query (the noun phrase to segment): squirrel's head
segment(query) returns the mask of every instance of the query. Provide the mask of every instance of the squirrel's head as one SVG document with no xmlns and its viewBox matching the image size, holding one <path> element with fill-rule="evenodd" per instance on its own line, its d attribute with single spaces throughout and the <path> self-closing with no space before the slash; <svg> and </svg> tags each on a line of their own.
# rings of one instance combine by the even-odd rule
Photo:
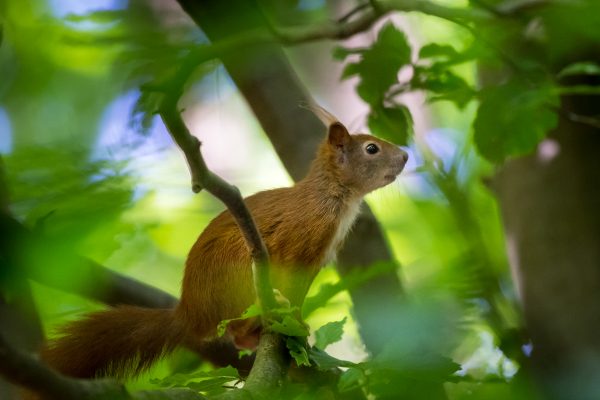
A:
<svg viewBox="0 0 600 400">
<path fill-rule="evenodd" d="M 343 185 L 362 195 L 392 183 L 403 169 L 408 159 L 408 154 L 397 146 L 368 134 L 350 134 L 344 125 L 337 121 L 329 125 L 327 138 L 324 151 L 329 154 L 330 167 L 334 169 L 338 178 Z"/>
</svg>

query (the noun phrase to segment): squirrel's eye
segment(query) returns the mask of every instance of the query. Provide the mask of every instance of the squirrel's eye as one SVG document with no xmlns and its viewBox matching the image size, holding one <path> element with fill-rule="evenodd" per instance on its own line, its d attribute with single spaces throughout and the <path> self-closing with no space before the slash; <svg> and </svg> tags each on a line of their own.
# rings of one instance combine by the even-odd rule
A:
<svg viewBox="0 0 600 400">
<path fill-rule="evenodd" d="M 371 143 L 367 145 L 365 149 L 368 154 L 375 154 L 379 151 L 379 147 L 376 145 L 372 143 Z"/>
</svg>

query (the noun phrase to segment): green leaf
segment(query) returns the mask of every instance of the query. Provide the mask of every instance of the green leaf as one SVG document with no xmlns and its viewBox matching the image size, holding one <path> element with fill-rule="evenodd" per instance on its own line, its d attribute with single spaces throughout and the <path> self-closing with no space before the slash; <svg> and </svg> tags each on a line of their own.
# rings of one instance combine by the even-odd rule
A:
<svg viewBox="0 0 600 400">
<path fill-rule="evenodd" d="M 347 79 L 355 75 L 361 74 L 360 73 L 360 64 L 358 63 L 350 63 L 345 66 L 345 67 L 342 73 L 341 78 L 342 80 Z"/>
<path fill-rule="evenodd" d="M 318 293 L 305 299 L 302 309 L 302 314 L 305 318 L 319 308 L 327 304 L 327 302 L 339 293 L 345 290 L 351 290 L 362 285 L 367 282 L 373 279 L 388 273 L 393 273 L 397 268 L 395 264 L 390 262 L 382 262 L 371 265 L 368 269 L 357 269 L 344 277 L 334 284 L 329 283 L 322 285 L 319 289 Z"/>
<path fill-rule="evenodd" d="M 448 45 L 442 45 L 435 43 L 431 43 L 424 46 L 420 49 L 419 56 L 420 59 L 437 58 L 444 58 L 448 60 L 454 59 L 460 57 L 460 55 L 452 46 Z"/>
<path fill-rule="evenodd" d="M 311 347 L 308 352 L 310 360 L 316 365 L 319 370 L 330 370 L 334 368 L 343 367 L 348 368 L 355 367 L 358 365 L 352 362 L 338 359 L 321 350 L 316 347 Z"/>
<path fill-rule="evenodd" d="M 233 366 L 228 366 L 223 368 L 219 368 L 211 371 L 197 371 L 185 374 L 186 373 L 177 373 L 161 379 L 154 378 L 149 381 L 152 383 L 164 387 L 182 387 L 186 386 L 186 383 L 195 380 L 218 378 L 225 378 L 229 381 L 240 379 L 238 371 Z"/>
<path fill-rule="evenodd" d="M 580 62 L 571 64 L 566 67 L 559 72 L 557 76 L 561 78 L 569 76 L 582 75 L 600 75 L 600 67 L 597 63 L 589 62 Z"/>
<path fill-rule="evenodd" d="M 243 349 L 238 351 L 238 359 L 240 359 L 246 356 L 251 356 L 253 353 L 253 351 L 248 349 Z"/>
<path fill-rule="evenodd" d="M 345 316 L 342 320 L 338 321 L 330 322 L 320 327 L 315 333 L 316 342 L 314 346 L 323 351 L 329 345 L 339 341 L 343 335 L 343 329 L 347 319 Z"/>
<path fill-rule="evenodd" d="M 98 23 L 111 23 L 122 19 L 126 16 L 126 12 L 123 10 L 98 10 L 83 14 L 67 14 L 64 19 L 71 22 L 79 22 L 86 21 Z"/>
<path fill-rule="evenodd" d="M 408 137 L 412 130 L 413 121 L 409 109 L 405 106 L 401 105 L 397 105 L 393 108 L 387 107 L 381 107 L 373 108 L 369 115 L 367 123 L 372 134 L 400 145 L 406 145 L 408 141 Z"/>
<path fill-rule="evenodd" d="M 377 39 L 369 49 L 363 51 L 359 62 L 347 66 L 342 75 L 342 79 L 355 75 L 359 75 L 361 80 L 357 87 L 358 94 L 368 103 L 372 105 L 380 104 L 389 88 L 397 81 L 397 76 L 401 67 L 411 63 L 411 49 L 403 32 L 399 30 L 392 24 L 388 22 L 379 32 Z"/>
<path fill-rule="evenodd" d="M 301 322 L 297 319 L 293 317 L 289 316 L 285 316 L 281 322 L 275 321 L 271 324 L 270 328 L 275 332 L 288 336 L 292 336 L 305 337 L 309 335 L 308 328 Z"/>
<path fill-rule="evenodd" d="M 452 101 L 461 109 L 465 107 L 473 98 L 475 93 L 474 89 L 469 86 L 464 79 L 455 74 L 444 65 L 440 63 L 436 63 L 429 67 L 419 67 L 415 68 L 414 75 L 410 82 L 413 89 L 422 89 L 431 93 L 437 94 L 437 96 L 430 96 L 428 100 L 430 102 L 445 100 Z"/>
<path fill-rule="evenodd" d="M 342 61 L 348 57 L 349 55 L 362 53 L 365 49 L 360 49 L 347 48 L 340 46 L 335 46 L 332 52 L 332 57 L 337 60 Z"/>
<path fill-rule="evenodd" d="M 212 394 L 217 394 L 224 391 L 223 385 L 224 385 L 235 380 L 228 377 L 214 377 L 216 378 L 207 379 L 197 382 L 193 381 L 186 384 L 185 386 L 197 392 L 206 392 Z"/>
<path fill-rule="evenodd" d="M 474 141 L 480 153 L 490 161 L 499 163 L 511 156 L 520 156 L 534 151 L 540 141 L 546 136 L 547 132 L 556 126 L 558 119 L 551 107 L 558 107 L 559 100 L 555 90 L 549 85 L 533 87 L 513 81 L 503 85 L 491 88 L 484 92 L 474 123 Z"/>
<path fill-rule="evenodd" d="M 306 341 L 304 338 L 292 337 L 288 337 L 286 340 L 286 346 L 289 350 L 290 354 L 295 361 L 298 366 L 311 366 L 306 346 Z"/>
<path fill-rule="evenodd" d="M 365 374 L 361 369 L 355 368 L 350 368 L 342 374 L 338 382 L 338 390 L 343 393 L 359 388 L 362 384 L 365 379 Z"/>
<path fill-rule="evenodd" d="M 440 354 L 421 348 L 410 349 L 404 352 L 393 346 L 388 346 L 380 353 L 375 358 L 372 362 L 368 363 L 371 370 L 374 374 L 379 370 L 386 374 L 395 374 L 402 377 L 417 380 L 439 382 L 445 382 L 452 374 L 460 369 L 460 365 L 456 363 L 451 359 Z"/>
</svg>

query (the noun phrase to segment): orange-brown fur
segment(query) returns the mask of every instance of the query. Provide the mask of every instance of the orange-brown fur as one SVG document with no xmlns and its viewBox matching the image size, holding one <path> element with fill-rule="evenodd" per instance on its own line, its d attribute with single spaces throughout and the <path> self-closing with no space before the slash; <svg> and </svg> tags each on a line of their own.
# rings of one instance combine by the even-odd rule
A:
<svg viewBox="0 0 600 400">
<path fill-rule="evenodd" d="M 180 304 L 173 310 L 152 310 L 129 306 L 89 314 L 83 319 L 66 326 L 63 330 L 64 336 L 50 343 L 41 356 L 49 364 L 65 374 L 80 377 L 104 375 L 121 376 L 142 371 L 154 361 L 184 341 L 204 340 L 215 336 L 217 324 L 222 320 L 237 317 L 255 301 L 250 254 L 237 225 L 228 211 L 224 211 L 207 226 L 191 249 L 187 260 Z M 294 305 L 300 306 L 314 276 L 340 244 L 358 209 L 358 204 L 366 193 L 390 183 L 401 171 L 406 161 L 406 153 L 391 144 L 367 135 L 350 135 L 338 121 L 330 125 L 327 139 L 322 144 L 307 176 L 293 187 L 262 191 L 245 199 L 269 251 L 272 264 L 272 284 Z M 228 331 L 238 345 L 253 347 L 261 330 L 258 320 L 234 323 Z M 372 142 L 381 150 L 376 154 L 368 154 L 365 147 Z"/>
</svg>

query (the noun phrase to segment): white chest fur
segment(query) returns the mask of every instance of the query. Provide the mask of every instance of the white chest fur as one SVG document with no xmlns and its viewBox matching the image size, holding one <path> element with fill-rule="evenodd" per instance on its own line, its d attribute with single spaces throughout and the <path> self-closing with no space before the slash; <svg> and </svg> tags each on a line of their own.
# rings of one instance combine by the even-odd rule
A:
<svg viewBox="0 0 600 400">
<path fill-rule="evenodd" d="M 343 211 L 335 233 L 325 253 L 325 257 L 321 263 L 323 265 L 335 260 L 338 250 L 353 225 L 360 210 L 360 206 L 362 202 L 362 198 L 349 203 Z"/>
</svg>

